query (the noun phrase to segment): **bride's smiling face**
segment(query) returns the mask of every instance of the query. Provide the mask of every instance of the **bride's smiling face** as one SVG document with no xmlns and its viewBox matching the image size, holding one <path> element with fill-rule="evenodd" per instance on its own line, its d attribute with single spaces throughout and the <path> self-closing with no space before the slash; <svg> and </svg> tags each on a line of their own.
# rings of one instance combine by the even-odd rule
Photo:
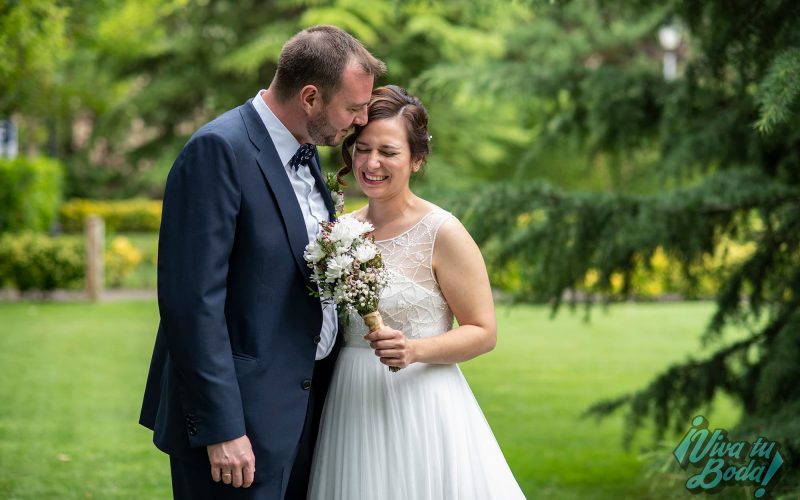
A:
<svg viewBox="0 0 800 500">
<path fill-rule="evenodd" d="M 421 167 L 421 160 L 412 162 L 404 118 L 401 115 L 393 118 L 370 121 L 361 132 L 354 145 L 353 162 L 355 176 L 364 193 L 370 198 L 382 198 L 391 197 L 408 190 L 410 175 Z"/>
</svg>

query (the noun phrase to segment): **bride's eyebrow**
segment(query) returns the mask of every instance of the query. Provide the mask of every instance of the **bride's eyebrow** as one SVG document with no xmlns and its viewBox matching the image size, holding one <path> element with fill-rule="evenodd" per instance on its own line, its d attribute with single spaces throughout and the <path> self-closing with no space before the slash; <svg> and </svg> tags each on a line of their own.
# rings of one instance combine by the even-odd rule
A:
<svg viewBox="0 0 800 500">
<path fill-rule="evenodd" d="M 402 147 L 397 145 L 389 143 L 391 144 L 383 144 L 378 146 L 378 148 L 391 149 L 402 149 L 400 148 Z M 370 147 L 372 146 L 368 143 L 358 140 L 357 140 L 355 144 L 357 146 Z"/>
</svg>

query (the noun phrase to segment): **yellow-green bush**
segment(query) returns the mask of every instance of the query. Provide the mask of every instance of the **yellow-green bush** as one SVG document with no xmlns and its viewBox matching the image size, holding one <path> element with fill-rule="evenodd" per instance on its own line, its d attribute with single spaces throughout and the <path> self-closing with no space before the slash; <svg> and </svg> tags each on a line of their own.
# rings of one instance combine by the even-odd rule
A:
<svg viewBox="0 0 800 500">
<path fill-rule="evenodd" d="M 74 238 L 54 238 L 41 234 L 28 232 L 13 235 L 8 233 L 0 237 L 0 283 L 14 287 L 21 291 L 34 290 L 48 291 L 64 288 L 72 288 L 79 285 L 84 276 L 85 248 L 81 240 Z"/>
<path fill-rule="evenodd" d="M 34 158 L 19 157 L 15 159 L 0 159 L 0 233 L 25 230 L 44 231 L 50 228 L 55 219 L 60 201 L 63 178 L 63 167 L 57 161 L 42 157 Z"/>
<path fill-rule="evenodd" d="M 60 211 L 61 222 L 63 229 L 67 232 L 78 232 L 83 230 L 86 217 L 90 215 L 97 215 L 103 218 L 105 222 L 106 230 L 110 232 L 123 231 L 158 231 L 160 226 L 162 203 L 157 200 L 138 199 L 124 200 L 98 200 L 74 199 L 62 205 Z"/>
<path fill-rule="evenodd" d="M 144 256 L 142 251 L 133 245 L 128 238 L 118 236 L 112 239 L 105 251 L 104 259 L 106 278 L 106 283 L 111 287 L 121 287 L 125 278 L 129 276 L 142 261 Z"/>
<path fill-rule="evenodd" d="M 658 248 L 646 262 L 640 258 L 637 266 L 631 277 L 631 287 L 633 295 L 640 298 L 657 298 L 666 294 L 677 294 L 693 298 L 714 296 L 725 279 L 727 274 L 751 255 L 754 250 L 753 245 L 746 245 L 724 240 L 717 248 L 713 256 L 707 256 L 702 262 L 693 266 L 691 270 L 696 279 L 694 286 L 690 286 L 677 261 L 666 254 L 662 249 Z M 600 279 L 597 271 L 590 271 L 584 278 L 582 289 L 589 290 Z M 622 292 L 623 282 L 623 275 L 616 273 L 609 277 L 614 293 Z"/>
<path fill-rule="evenodd" d="M 648 258 L 637 257 L 637 264 L 631 275 L 631 296 L 640 299 L 656 299 L 670 295 L 688 298 L 709 298 L 717 294 L 721 286 L 727 279 L 730 273 L 751 256 L 754 250 L 754 243 L 746 244 L 725 240 L 718 245 L 713 255 L 707 256 L 700 262 L 693 264 L 690 270 L 695 279 L 693 283 L 689 283 L 678 261 L 659 248 Z M 518 260 L 511 259 L 502 267 L 489 265 L 490 279 L 493 287 L 513 295 L 523 286 Z M 602 277 L 596 269 L 590 269 L 575 288 L 582 292 L 591 293 L 597 290 L 596 286 Z M 613 273 L 608 279 L 613 294 L 621 294 L 625 279 L 621 273 Z M 493 248 L 488 247 L 481 249 L 486 253 L 491 253 Z"/>
</svg>

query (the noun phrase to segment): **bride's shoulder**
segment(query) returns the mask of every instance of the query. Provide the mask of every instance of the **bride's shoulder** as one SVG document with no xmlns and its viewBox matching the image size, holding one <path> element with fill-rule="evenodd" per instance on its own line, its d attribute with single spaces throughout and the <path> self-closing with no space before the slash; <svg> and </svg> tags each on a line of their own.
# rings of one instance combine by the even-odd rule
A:
<svg viewBox="0 0 800 500">
<path fill-rule="evenodd" d="M 443 276 L 448 270 L 465 275 L 473 275 L 473 273 L 481 273 L 480 269 L 484 266 L 480 249 L 461 221 L 448 212 L 443 211 L 445 215 L 441 221 L 436 231 L 432 255 L 432 266 L 437 276 Z"/>
<path fill-rule="evenodd" d="M 475 245 L 473 240 L 469 233 L 458 218 L 448 211 L 430 202 L 425 201 L 429 206 L 428 216 L 435 227 L 434 233 L 435 237 L 435 251 L 447 250 L 451 247 L 457 247 L 466 244 L 470 244 Z"/>
<path fill-rule="evenodd" d="M 448 219 L 455 219 L 455 216 L 451 213 L 443 208 L 429 201 L 419 198 L 422 202 L 420 212 L 426 214 L 422 217 L 431 217 L 437 220 L 445 221 Z"/>
</svg>

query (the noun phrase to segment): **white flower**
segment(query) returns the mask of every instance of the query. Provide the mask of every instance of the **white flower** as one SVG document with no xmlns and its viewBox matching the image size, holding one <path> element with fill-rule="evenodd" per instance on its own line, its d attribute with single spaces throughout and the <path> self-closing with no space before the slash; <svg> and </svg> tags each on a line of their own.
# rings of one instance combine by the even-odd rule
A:
<svg viewBox="0 0 800 500">
<path fill-rule="evenodd" d="M 310 263 L 315 264 L 321 260 L 325 257 L 325 252 L 319 244 L 317 240 L 312 240 L 306 247 L 304 254 L 304 259 Z"/>
<path fill-rule="evenodd" d="M 331 241 L 348 248 L 356 238 L 373 230 L 373 226 L 369 222 L 361 221 L 350 215 L 346 215 L 338 219 L 331 229 L 330 236 Z"/>
<path fill-rule="evenodd" d="M 336 255 L 328 259 L 327 264 L 326 276 L 325 277 L 327 282 L 332 283 L 345 274 L 348 269 L 352 266 L 353 258 L 348 255 Z"/>
<path fill-rule="evenodd" d="M 356 260 L 362 263 L 368 262 L 374 258 L 377 254 L 377 248 L 373 244 L 368 242 L 364 242 L 357 247 L 354 252 L 354 256 Z"/>
</svg>

